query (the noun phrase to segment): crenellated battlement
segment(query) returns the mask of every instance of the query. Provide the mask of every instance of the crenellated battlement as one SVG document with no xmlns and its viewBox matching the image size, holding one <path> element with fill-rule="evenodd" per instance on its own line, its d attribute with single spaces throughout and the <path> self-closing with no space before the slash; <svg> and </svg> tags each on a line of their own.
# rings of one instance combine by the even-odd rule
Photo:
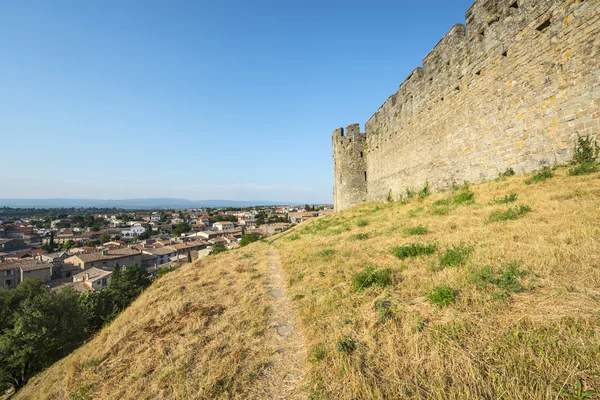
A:
<svg viewBox="0 0 600 400">
<path fill-rule="evenodd" d="M 355 156 L 358 143 L 362 144 L 366 171 L 369 178 L 364 189 L 368 199 L 381 199 L 391 190 L 401 192 L 404 186 L 419 185 L 426 180 L 436 187 L 441 188 L 463 180 L 478 181 L 490 178 L 505 167 L 518 165 L 524 173 L 534 169 L 542 163 L 551 164 L 564 161 L 570 154 L 571 146 L 567 144 L 575 134 L 575 120 L 565 120 L 565 113 L 573 108 L 573 114 L 577 116 L 582 110 L 597 111 L 599 50 L 600 2 L 579 0 L 476 0 L 465 14 L 466 24 L 455 24 L 423 59 L 422 66 L 415 68 L 367 122 L 362 134 L 356 124 L 334 132 L 334 144 L 341 151 L 352 144 L 353 151 L 344 150 L 346 156 Z M 590 132 L 596 123 L 583 117 L 583 126 L 577 125 L 579 133 Z"/>
</svg>

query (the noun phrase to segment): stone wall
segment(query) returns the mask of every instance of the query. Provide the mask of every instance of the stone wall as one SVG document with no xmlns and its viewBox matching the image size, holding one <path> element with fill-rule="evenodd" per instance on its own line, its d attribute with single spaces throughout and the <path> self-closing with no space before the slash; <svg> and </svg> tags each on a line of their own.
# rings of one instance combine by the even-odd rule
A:
<svg viewBox="0 0 600 400">
<path fill-rule="evenodd" d="M 365 134 L 353 134 L 360 140 L 338 139 L 340 129 L 334 131 L 333 145 L 335 182 L 334 200 L 337 211 L 366 200 L 385 200 L 390 190 L 396 198 L 409 188 L 419 189 L 428 181 L 434 191 L 467 181 L 475 183 L 495 178 L 509 167 L 520 173 L 526 173 L 543 167 L 566 162 L 572 157 L 574 139 L 579 135 L 597 135 L 600 131 L 600 0 L 477 0 L 466 13 L 467 26 L 456 24 L 423 60 L 423 67 L 416 68 L 399 88 L 365 124 Z M 355 177 L 349 181 L 341 181 L 346 173 Z M 362 183 L 356 176 L 363 174 Z"/>
</svg>

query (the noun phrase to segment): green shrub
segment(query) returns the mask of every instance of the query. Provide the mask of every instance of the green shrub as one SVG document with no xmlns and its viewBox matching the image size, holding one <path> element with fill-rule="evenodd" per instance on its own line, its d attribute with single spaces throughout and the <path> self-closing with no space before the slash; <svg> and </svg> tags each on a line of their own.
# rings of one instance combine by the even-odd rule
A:
<svg viewBox="0 0 600 400">
<path fill-rule="evenodd" d="M 387 321 L 392 315 L 391 308 L 391 302 L 388 300 L 378 299 L 375 303 L 375 307 L 377 311 L 378 315 L 378 318 L 379 322 L 383 323 Z"/>
<path fill-rule="evenodd" d="M 419 225 L 420 226 L 405 228 L 403 232 L 407 235 L 424 235 L 428 233 L 429 232 L 427 227 Z"/>
<path fill-rule="evenodd" d="M 327 257 L 335 253 L 336 251 L 333 249 L 324 249 L 326 250 L 319 251 L 317 254 L 317 256 L 322 257 Z"/>
<path fill-rule="evenodd" d="M 394 256 L 400 259 L 405 259 L 410 257 L 414 257 L 431 254 L 437 251 L 437 244 L 433 243 L 434 244 L 425 245 L 417 243 L 410 243 L 410 244 L 399 246 L 394 247 L 391 251 Z"/>
<path fill-rule="evenodd" d="M 433 288 L 433 290 L 425 294 L 426 298 L 432 303 L 440 307 L 444 307 L 452 304 L 456 301 L 459 291 L 446 285 L 438 285 Z"/>
<path fill-rule="evenodd" d="M 452 200 L 454 204 L 458 204 L 471 203 L 474 201 L 474 193 L 467 189 L 466 190 L 462 190 L 461 192 L 454 196 Z"/>
<path fill-rule="evenodd" d="M 352 235 L 351 238 L 353 240 L 365 240 L 369 238 L 369 234 L 367 233 L 357 233 L 359 234 Z"/>
<path fill-rule="evenodd" d="M 346 353 L 350 353 L 356 350 L 357 346 L 357 343 L 348 336 L 344 336 L 344 338 L 336 343 L 336 349 L 340 352 Z"/>
<path fill-rule="evenodd" d="M 405 195 L 406 199 L 411 199 L 415 197 L 416 197 L 417 193 L 411 188 L 407 188 L 406 190 L 406 194 Z"/>
<path fill-rule="evenodd" d="M 382 287 L 388 286 L 391 282 L 391 269 L 376 269 L 370 266 L 361 271 L 356 273 L 353 277 L 353 285 L 355 290 L 361 290 L 371 286 L 376 285 Z"/>
<path fill-rule="evenodd" d="M 516 175 L 514 169 L 512 167 L 508 167 L 504 172 L 499 175 L 502 177 L 508 177 Z"/>
<path fill-rule="evenodd" d="M 387 198 L 387 202 L 391 202 L 390 203 L 394 201 L 392 193 L 392 189 L 389 189 Z"/>
<path fill-rule="evenodd" d="M 505 264 L 498 268 L 494 268 L 490 266 L 486 266 L 479 269 L 470 271 L 467 277 L 467 281 L 474 284 L 481 289 L 486 289 L 489 285 L 494 286 L 496 290 L 493 294 L 494 298 L 506 299 L 513 293 L 523 292 L 524 288 L 520 279 L 528 275 L 528 271 L 522 269 L 522 262 L 514 262 Z"/>
<path fill-rule="evenodd" d="M 327 352 L 325 346 L 322 344 L 316 344 L 310 352 L 309 361 L 314 363 L 323 360 L 325 357 Z"/>
<path fill-rule="evenodd" d="M 451 210 L 450 205 L 446 204 L 443 205 L 433 206 L 431 210 L 431 213 L 435 215 L 439 215 L 440 216 L 449 214 Z"/>
<path fill-rule="evenodd" d="M 510 193 L 512 194 L 505 195 L 504 197 L 495 198 L 492 200 L 492 204 L 506 204 L 517 201 L 518 195 L 514 193 Z"/>
<path fill-rule="evenodd" d="M 531 207 L 527 205 L 520 205 L 515 207 L 512 207 L 504 211 L 495 211 L 490 214 L 486 221 L 487 223 L 503 221 L 511 220 L 515 220 L 532 211 Z"/>
<path fill-rule="evenodd" d="M 474 246 L 462 243 L 458 245 L 454 245 L 451 247 L 446 249 L 444 253 L 439 256 L 439 262 L 441 268 L 452 267 L 456 267 L 464 265 L 468 262 L 474 251 Z"/>
<path fill-rule="evenodd" d="M 579 136 L 575 142 L 574 151 L 574 156 L 572 162 L 574 164 L 581 164 L 594 163 L 599 158 L 600 154 L 600 147 L 596 139 L 592 136 Z"/>
<path fill-rule="evenodd" d="M 542 182 L 554 176 L 554 172 L 548 167 L 544 167 L 544 168 L 535 174 L 530 178 L 526 180 L 525 179 L 525 184 L 529 184 Z"/>
<path fill-rule="evenodd" d="M 423 188 L 419 191 L 418 196 L 418 197 L 422 199 L 428 197 L 431 193 L 431 189 L 428 180 L 426 180 L 426 182 Z"/>
<path fill-rule="evenodd" d="M 568 174 L 571 176 L 577 176 L 589 174 L 598 171 L 598 163 L 596 162 L 588 162 L 586 163 L 578 164 L 574 167 L 570 168 Z"/>
<path fill-rule="evenodd" d="M 370 223 L 367 220 L 363 219 L 359 219 L 356 223 L 357 226 L 360 227 L 364 227 L 368 225 Z"/>
</svg>

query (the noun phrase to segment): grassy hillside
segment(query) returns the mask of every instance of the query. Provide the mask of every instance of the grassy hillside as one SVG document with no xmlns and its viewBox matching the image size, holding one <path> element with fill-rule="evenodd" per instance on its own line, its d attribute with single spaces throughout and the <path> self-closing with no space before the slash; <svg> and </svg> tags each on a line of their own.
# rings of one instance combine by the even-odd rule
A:
<svg viewBox="0 0 600 400">
<path fill-rule="evenodd" d="M 280 377 L 273 375 L 273 358 L 278 348 L 272 337 L 273 296 L 268 293 L 269 245 L 278 251 L 290 301 L 302 331 L 308 367 L 304 381 L 298 383 L 307 399 L 429 398 L 434 399 L 546 399 L 577 398 L 579 389 L 600 391 L 600 173 L 567 177 L 567 169 L 558 169 L 553 177 L 509 177 L 493 182 L 414 198 L 402 203 L 365 204 L 340 213 L 310 221 L 269 240 L 272 244 L 258 243 L 189 265 L 160 279 L 127 310 L 92 341 L 33 380 L 15 398 L 44 399 L 187 398 L 276 398 L 267 387 Z"/>
<path fill-rule="evenodd" d="M 296 298 L 297 311 L 305 327 L 311 367 L 308 378 L 312 398 L 335 398 L 534 399 L 576 398 L 580 383 L 583 389 L 600 392 L 600 178 L 599 173 L 578 177 L 567 176 L 567 169 L 559 169 L 552 178 L 548 172 L 528 177 L 514 177 L 414 199 L 406 203 L 368 204 L 299 227 L 274 242 L 289 278 L 290 295 Z"/>
</svg>

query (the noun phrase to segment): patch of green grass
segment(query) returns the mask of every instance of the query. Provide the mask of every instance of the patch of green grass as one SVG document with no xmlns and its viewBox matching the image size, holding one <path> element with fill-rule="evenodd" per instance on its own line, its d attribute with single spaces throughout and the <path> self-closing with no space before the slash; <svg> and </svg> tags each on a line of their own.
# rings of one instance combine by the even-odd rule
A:
<svg viewBox="0 0 600 400">
<path fill-rule="evenodd" d="M 354 289 L 357 290 L 361 290 L 371 286 L 376 285 L 382 287 L 387 286 L 391 284 L 391 269 L 376 269 L 372 266 L 368 266 L 362 271 L 358 272 L 352 277 Z"/>
<path fill-rule="evenodd" d="M 596 162 L 588 162 L 584 163 L 578 164 L 573 167 L 569 169 L 568 175 L 573 176 L 579 176 L 588 174 L 593 173 L 598 171 L 598 163 Z"/>
<path fill-rule="evenodd" d="M 287 236 L 286 239 L 288 241 L 295 241 L 300 239 L 300 235 L 298 234 L 292 234 L 294 235 Z"/>
<path fill-rule="evenodd" d="M 344 336 L 344 338 L 336 343 L 336 348 L 339 352 L 348 353 L 355 351 L 358 346 L 358 344 L 352 339 L 348 336 Z"/>
<path fill-rule="evenodd" d="M 356 222 L 356 226 L 360 227 L 364 227 L 368 225 L 370 223 L 366 220 L 364 219 L 360 219 Z"/>
<path fill-rule="evenodd" d="M 454 303 L 459 294 L 459 290 L 453 288 L 446 285 L 439 285 L 434 287 L 432 291 L 425 293 L 425 297 L 429 300 L 429 302 L 440 307 L 445 307 Z"/>
<path fill-rule="evenodd" d="M 365 240 L 369 238 L 369 234 L 367 233 L 359 233 L 351 236 L 351 240 Z"/>
<path fill-rule="evenodd" d="M 437 251 L 438 246 L 435 243 L 426 245 L 418 243 L 410 243 L 410 244 L 399 246 L 394 247 L 391 251 L 394 256 L 400 259 L 405 259 L 410 257 L 414 257 L 431 254 Z"/>
<path fill-rule="evenodd" d="M 441 269 L 448 267 L 456 267 L 465 265 L 471 257 L 474 251 L 474 246 L 462 243 L 458 245 L 454 245 L 451 247 L 446 249 L 444 253 L 439 256 L 439 261 Z"/>
<path fill-rule="evenodd" d="M 322 257 L 327 257 L 334 254 L 336 251 L 333 249 L 324 249 L 326 250 L 322 250 L 317 253 L 317 256 Z"/>
<path fill-rule="evenodd" d="M 463 190 L 459 193 L 454 196 L 453 195 L 452 201 L 453 203 L 458 205 L 468 203 L 473 203 L 474 201 L 474 193 L 467 189 Z"/>
<path fill-rule="evenodd" d="M 414 209 L 409 211 L 409 215 L 408 213 L 409 218 L 413 218 L 417 217 L 419 213 L 423 211 L 423 207 L 418 207 Z"/>
<path fill-rule="evenodd" d="M 325 346 L 322 344 L 317 344 L 311 349 L 309 359 L 310 362 L 315 363 L 323 360 L 326 356 L 327 352 Z"/>
<path fill-rule="evenodd" d="M 491 203 L 494 204 L 506 204 L 514 202 L 517 200 L 518 196 L 516 193 L 510 193 L 512 194 L 508 194 L 503 197 L 498 197 L 493 199 Z"/>
<path fill-rule="evenodd" d="M 486 220 L 487 223 L 497 222 L 502 221 L 515 220 L 532 211 L 531 207 L 527 205 L 517 205 L 519 206 L 509 208 L 504 211 L 495 211 L 490 214 Z"/>
<path fill-rule="evenodd" d="M 346 224 L 339 226 L 338 228 L 327 231 L 327 235 L 338 235 L 351 230 L 350 226 L 349 226 Z"/>
<path fill-rule="evenodd" d="M 70 393 L 69 399 L 72 400 L 91 400 L 92 398 L 91 390 L 90 386 L 86 385 L 80 385 L 76 387 L 74 391 Z"/>
<path fill-rule="evenodd" d="M 522 261 L 505 264 L 498 268 L 490 266 L 485 266 L 481 268 L 470 271 L 467 277 L 467 281 L 474 284 L 480 289 L 486 289 L 490 286 L 494 287 L 493 297 L 499 299 L 508 299 L 511 293 L 523 292 L 524 288 L 520 280 L 530 272 L 522 269 Z"/>
<path fill-rule="evenodd" d="M 426 182 L 423 188 L 419 191 L 418 196 L 421 199 L 423 199 L 427 197 L 431 194 L 431 188 L 429 183 L 427 179 Z"/>
<path fill-rule="evenodd" d="M 553 177 L 554 176 L 554 172 L 548 167 L 544 167 L 543 169 L 536 173 L 530 178 L 526 180 L 525 179 L 525 184 L 529 184 L 542 182 Z"/>
<path fill-rule="evenodd" d="M 407 235 L 424 235 L 428 233 L 429 232 L 427 227 L 419 225 L 415 227 L 409 227 L 404 229 L 404 233 Z"/>
<path fill-rule="evenodd" d="M 387 321 L 392 316 L 391 307 L 391 302 L 388 300 L 378 299 L 375 303 L 375 307 L 377 311 L 378 315 L 378 318 L 379 322 L 383 323 Z"/>
</svg>

